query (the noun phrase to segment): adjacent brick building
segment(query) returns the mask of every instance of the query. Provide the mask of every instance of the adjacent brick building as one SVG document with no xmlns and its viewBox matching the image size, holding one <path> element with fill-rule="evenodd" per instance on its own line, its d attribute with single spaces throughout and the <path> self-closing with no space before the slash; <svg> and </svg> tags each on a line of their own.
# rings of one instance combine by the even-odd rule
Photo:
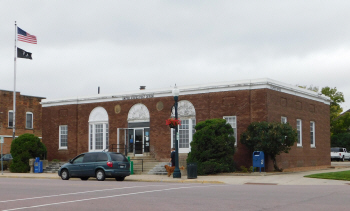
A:
<svg viewBox="0 0 350 211">
<path fill-rule="evenodd" d="M 237 147 L 234 159 L 237 166 L 244 165 L 248 167 L 252 165 L 252 155 L 239 140 L 240 136 L 251 122 L 259 121 L 278 122 L 287 122 L 298 130 L 299 137 L 298 141 L 288 154 L 282 154 L 276 158 L 279 166 L 285 169 L 299 167 L 330 165 L 330 128 L 329 109 L 330 99 L 317 93 L 269 79 L 253 80 L 230 82 L 184 87 L 180 87 L 179 106 L 178 112 L 182 123 L 179 127 L 179 147 L 180 165 L 185 165 L 185 160 L 189 151 L 195 124 L 201 121 L 214 118 L 224 118 L 234 129 L 237 142 Z M 155 90 L 138 90 L 133 92 L 110 95 L 102 95 L 54 100 L 43 100 L 43 142 L 48 150 L 48 159 L 68 160 L 83 152 L 90 151 L 100 151 L 106 148 L 113 148 L 140 156 L 151 154 L 160 161 L 168 161 L 174 138 L 173 130 L 165 125 L 165 120 L 174 115 L 173 109 L 174 101 L 171 88 Z M 273 170 L 272 162 L 267 158 L 267 170 Z"/>
<path fill-rule="evenodd" d="M 16 114 L 15 118 L 16 124 L 16 131 L 15 136 L 17 137 L 22 134 L 27 133 L 33 134 L 41 138 L 42 134 L 42 107 L 40 103 L 43 97 L 37 97 L 33 96 L 21 95 L 20 92 L 16 92 Z M 0 136 L 4 137 L 3 154 L 10 153 L 11 145 L 13 138 L 13 91 L 0 90 Z"/>
</svg>

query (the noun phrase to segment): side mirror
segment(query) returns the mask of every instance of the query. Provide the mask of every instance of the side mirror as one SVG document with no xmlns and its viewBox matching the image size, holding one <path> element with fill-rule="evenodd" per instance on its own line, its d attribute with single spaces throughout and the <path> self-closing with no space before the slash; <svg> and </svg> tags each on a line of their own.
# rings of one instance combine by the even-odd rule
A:
<svg viewBox="0 0 350 211">
<path fill-rule="evenodd" d="M 73 161 L 70 159 L 69 162 L 70 163 L 72 164 Z"/>
</svg>

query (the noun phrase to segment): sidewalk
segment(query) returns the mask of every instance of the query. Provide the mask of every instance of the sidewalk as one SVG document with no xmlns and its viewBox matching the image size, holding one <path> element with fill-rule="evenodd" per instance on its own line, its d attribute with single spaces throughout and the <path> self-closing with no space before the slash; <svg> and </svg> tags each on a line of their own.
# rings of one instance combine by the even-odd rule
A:
<svg viewBox="0 0 350 211">
<path fill-rule="evenodd" d="M 216 175 L 206 176 L 199 176 L 195 179 L 187 179 L 187 176 L 183 176 L 180 178 L 167 177 L 167 175 L 131 175 L 125 178 L 125 181 L 155 182 L 165 182 L 188 183 L 202 183 L 225 184 L 240 185 L 244 184 L 249 185 L 249 184 L 270 185 L 350 185 L 350 181 L 331 180 L 321 179 L 306 178 L 303 176 L 312 174 L 350 170 L 349 167 L 339 167 L 335 168 L 331 168 L 320 170 L 298 172 L 278 173 L 260 173 L 258 172 L 250 174 L 242 174 L 232 173 Z M 0 178 L 26 178 L 49 179 L 62 179 L 55 173 L 11 173 L 5 170 L 2 175 L 0 171 Z M 95 178 L 90 178 L 91 180 Z"/>
</svg>

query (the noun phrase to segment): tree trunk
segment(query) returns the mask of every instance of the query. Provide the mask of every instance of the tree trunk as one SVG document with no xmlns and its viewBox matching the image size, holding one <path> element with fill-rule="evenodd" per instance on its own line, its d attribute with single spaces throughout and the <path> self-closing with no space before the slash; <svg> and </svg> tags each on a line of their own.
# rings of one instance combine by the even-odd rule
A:
<svg viewBox="0 0 350 211">
<path fill-rule="evenodd" d="M 281 169 L 277 166 L 276 157 L 277 156 L 270 156 L 273 161 L 273 163 L 275 171 L 283 172 L 281 171 L 284 169 Z"/>
</svg>

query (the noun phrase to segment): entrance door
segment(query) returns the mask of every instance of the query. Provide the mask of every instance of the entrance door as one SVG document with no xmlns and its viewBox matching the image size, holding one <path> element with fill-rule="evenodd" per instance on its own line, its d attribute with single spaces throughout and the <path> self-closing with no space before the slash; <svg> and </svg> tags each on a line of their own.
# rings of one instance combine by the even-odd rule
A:
<svg viewBox="0 0 350 211">
<path fill-rule="evenodd" d="M 143 129 L 135 129 L 135 155 L 138 154 L 143 154 Z"/>
</svg>

